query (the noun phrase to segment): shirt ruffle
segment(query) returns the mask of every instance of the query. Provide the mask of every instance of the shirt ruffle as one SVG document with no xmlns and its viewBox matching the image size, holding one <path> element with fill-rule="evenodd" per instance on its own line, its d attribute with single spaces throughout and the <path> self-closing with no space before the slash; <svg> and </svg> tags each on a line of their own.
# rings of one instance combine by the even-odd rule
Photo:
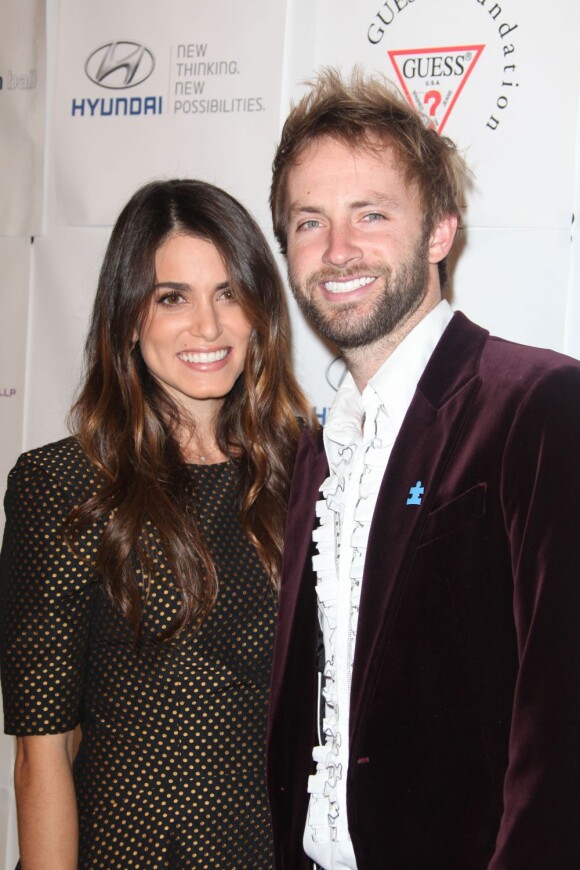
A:
<svg viewBox="0 0 580 870">
<path fill-rule="evenodd" d="M 351 540 L 352 556 L 349 573 L 350 581 L 349 652 L 347 665 L 349 686 L 352 673 L 363 574 L 370 527 L 378 494 L 392 442 L 388 417 L 376 394 L 371 392 L 371 402 L 363 402 L 365 425 L 361 433 L 360 415 L 356 426 L 350 418 L 341 428 L 328 425 L 325 434 L 330 473 L 320 488 L 321 498 L 315 507 L 319 523 L 312 536 L 318 550 L 312 561 L 317 575 L 316 589 L 320 622 L 324 640 L 325 656 L 325 684 L 322 694 L 326 706 L 322 725 L 324 745 L 315 747 L 313 757 L 317 765 L 316 773 L 309 778 L 308 790 L 311 795 L 309 821 L 312 838 L 319 843 L 336 837 L 336 828 L 341 812 L 338 790 L 339 782 L 346 773 L 341 747 L 348 736 L 342 734 L 346 717 L 341 717 L 338 703 L 336 634 L 338 614 L 340 544 L 345 512 L 345 492 L 352 473 L 355 456 L 359 450 L 364 450 L 361 477 L 356 483 L 358 496 L 354 512 Z"/>
</svg>

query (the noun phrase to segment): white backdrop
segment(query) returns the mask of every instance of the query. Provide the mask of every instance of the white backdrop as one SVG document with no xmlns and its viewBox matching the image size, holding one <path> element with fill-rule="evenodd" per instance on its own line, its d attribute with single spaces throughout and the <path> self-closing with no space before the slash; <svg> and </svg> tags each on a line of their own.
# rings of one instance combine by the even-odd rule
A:
<svg viewBox="0 0 580 870">
<path fill-rule="evenodd" d="M 302 92 L 301 82 L 326 63 L 349 71 L 355 63 L 381 72 L 396 81 L 410 102 L 421 107 L 438 130 L 458 141 L 474 172 L 474 185 L 465 217 L 466 233 L 452 275 L 450 301 L 482 325 L 507 338 L 562 350 L 580 358 L 580 236 L 573 215 L 580 205 L 580 52 L 580 11 L 576 0 L 558 0 L 538 5 L 525 0 L 248 0 L 167 0 L 162 4 L 148 0 L 2 0 L 0 11 L 0 266 L 3 278 L 0 291 L 0 489 L 19 452 L 65 435 L 65 417 L 78 378 L 85 330 L 100 262 L 115 215 L 138 185 L 157 177 L 196 176 L 224 186 L 250 208 L 272 241 L 267 204 L 271 160 L 288 103 Z M 343 369 L 307 328 L 291 299 L 296 371 L 323 421 Z M 9 868 L 17 857 L 11 787 L 12 740 L 4 737 L 0 741 L 0 860 Z"/>
<path fill-rule="evenodd" d="M 39 231 L 42 207 L 42 175 L 44 151 L 46 61 L 45 3 L 41 0 L 2 0 L 0 11 L 0 114 L 2 135 L 0 139 L 0 201 L 2 205 L 0 212 L 0 235 L 28 235 Z"/>
</svg>

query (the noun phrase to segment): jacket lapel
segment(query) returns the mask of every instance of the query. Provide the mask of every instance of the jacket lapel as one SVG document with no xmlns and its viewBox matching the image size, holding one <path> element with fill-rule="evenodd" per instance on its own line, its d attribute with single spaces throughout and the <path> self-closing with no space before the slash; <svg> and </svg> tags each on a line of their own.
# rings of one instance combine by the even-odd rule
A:
<svg viewBox="0 0 580 870">
<path fill-rule="evenodd" d="M 368 542 L 360 606 L 351 694 L 351 739 L 365 714 L 364 705 L 369 703 L 370 690 L 380 658 L 377 654 L 388 641 L 392 622 L 423 527 L 473 400 L 479 391 L 478 362 L 488 334 L 458 313 L 453 318 L 437 346 L 424 372 L 395 443 L 379 493 Z"/>
<path fill-rule="evenodd" d="M 309 633 L 308 627 L 317 624 L 315 585 L 311 562 L 312 532 L 315 526 L 315 507 L 320 486 L 329 473 L 321 433 L 314 436 L 307 431 L 302 438 L 297 455 L 290 496 L 284 546 L 282 582 L 274 655 L 275 665 L 273 669 L 274 676 L 270 704 L 274 710 L 287 669 L 289 649 L 295 631 L 304 639 L 312 634 L 313 647 L 312 660 L 314 665 L 316 640 L 314 631 Z"/>
</svg>

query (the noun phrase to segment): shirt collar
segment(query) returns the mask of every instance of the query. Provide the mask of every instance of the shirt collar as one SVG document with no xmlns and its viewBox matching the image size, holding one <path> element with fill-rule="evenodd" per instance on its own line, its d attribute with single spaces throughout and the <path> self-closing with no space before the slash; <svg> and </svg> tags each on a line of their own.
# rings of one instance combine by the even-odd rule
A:
<svg viewBox="0 0 580 870">
<path fill-rule="evenodd" d="M 414 395 L 417 385 L 436 346 L 453 315 L 452 310 L 446 300 L 443 300 L 434 308 L 413 328 L 370 380 L 362 394 L 363 400 L 367 390 L 372 389 L 377 393 L 396 431 L 398 432 Z"/>
</svg>

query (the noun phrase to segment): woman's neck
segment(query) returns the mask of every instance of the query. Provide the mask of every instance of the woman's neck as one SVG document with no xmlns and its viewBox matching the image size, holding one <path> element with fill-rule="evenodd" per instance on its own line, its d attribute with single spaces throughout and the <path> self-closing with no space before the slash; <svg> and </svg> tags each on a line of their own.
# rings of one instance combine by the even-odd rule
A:
<svg viewBox="0 0 580 870">
<path fill-rule="evenodd" d="M 183 458 L 186 463 L 203 464 L 213 464 L 223 462 L 228 458 L 217 444 L 217 433 L 215 425 L 206 425 L 196 422 L 191 430 L 184 429 L 179 440 Z"/>
</svg>

